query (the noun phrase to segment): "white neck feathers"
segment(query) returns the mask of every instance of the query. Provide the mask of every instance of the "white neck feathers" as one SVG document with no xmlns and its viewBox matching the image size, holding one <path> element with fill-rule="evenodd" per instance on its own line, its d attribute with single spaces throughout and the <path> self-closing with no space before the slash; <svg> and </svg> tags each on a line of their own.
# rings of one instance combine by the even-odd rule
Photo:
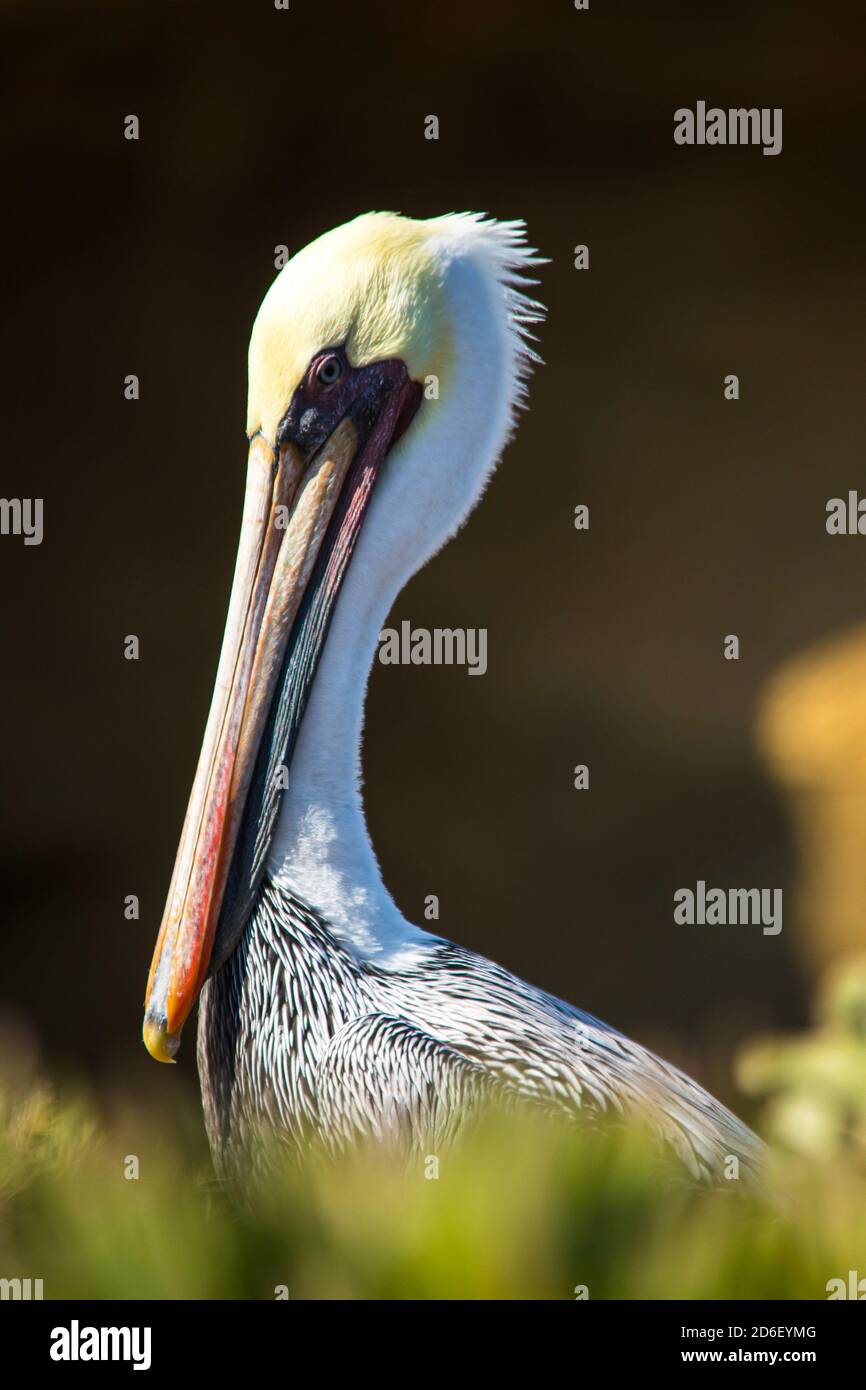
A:
<svg viewBox="0 0 866 1390">
<path fill-rule="evenodd" d="M 455 357 L 448 387 L 439 400 L 424 400 L 413 424 L 384 465 L 337 603 L 290 767 L 289 781 L 269 854 L 268 873 L 277 886 L 290 890 L 323 916 L 335 933 L 360 955 L 395 968 L 408 962 L 431 938 L 402 917 L 384 885 L 365 822 L 361 789 L 361 742 L 364 700 L 371 667 L 391 605 L 408 580 L 458 529 L 481 494 L 511 430 L 531 352 L 525 340 L 526 324 L 540 318 L 540 308 L 522 294 L 523 272 L 536 263 L 517 226 L 455 216 L 432 223 L 450 310 Z"/>
</svg>

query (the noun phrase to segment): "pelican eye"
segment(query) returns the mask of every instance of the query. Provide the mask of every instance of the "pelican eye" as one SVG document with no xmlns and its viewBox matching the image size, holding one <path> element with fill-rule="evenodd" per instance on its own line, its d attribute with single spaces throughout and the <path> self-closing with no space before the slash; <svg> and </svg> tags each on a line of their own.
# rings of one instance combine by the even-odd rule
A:
<svg viewBox="0 0 866 1390">
<path fill-rule="evenodd" d="M 343 367 L 338 356 L 331 354 L 322 360 L 316 370 L 316 378 L 320 385 L 327 387 L 334 385 L 342 375 Z"/>
</svg>

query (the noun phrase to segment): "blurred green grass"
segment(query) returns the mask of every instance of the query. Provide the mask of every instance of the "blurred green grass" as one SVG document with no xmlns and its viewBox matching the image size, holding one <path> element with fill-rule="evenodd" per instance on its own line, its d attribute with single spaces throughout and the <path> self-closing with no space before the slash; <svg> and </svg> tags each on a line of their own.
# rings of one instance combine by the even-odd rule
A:
<svg viewBox="0 0 866 1390">
<path fill-rule="evenodd" d="M 147 1114 L 131 1103 L 107 1117 L 87 1095 L 57 1097 L 48 1086 L 0 1093 L 0 1278 L 42 1278 L 45 1297 L 101 1298 L 572 1299 L 584 1285 L 590 1298 L 826 1298 L 827 1281 L 863 1267 L 866 1247 L 866 1189 L 861 1154 L 847 1149 L 819 1162 L 791 1153 L 772 1156 L 767 1175 L 772 1200 L 746 1195 L 735 1182 L 717 1192 L 697 1190 L 668 1171 L 648 1137 L 637 1131 L 606 1136 L 545 1123 L 536 1116 L 490 1115 L 459 1151 L 440 1154 L 438 1178 L 427 1178 L 423 1160 L 405 1168 L 371 1152 L 338 1161 L 312 1160 L 301 1169 L 284 1163 L 251 1202 L 238 1203 L 215 1179 L 202 1141 L 199 1115 Z"/>
</svg>

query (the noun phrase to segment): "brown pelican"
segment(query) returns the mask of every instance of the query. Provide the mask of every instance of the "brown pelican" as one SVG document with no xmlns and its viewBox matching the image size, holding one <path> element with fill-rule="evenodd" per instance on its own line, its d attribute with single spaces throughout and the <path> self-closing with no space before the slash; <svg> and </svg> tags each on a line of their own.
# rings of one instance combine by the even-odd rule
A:
<svg viewBox="0 0 866 1390">
<path fill-rule="evenodd" d="M 526 293 L 538 258 L 526 245 L 523 225 L 464 214 L 419 221 L 371 213 L 331 231 L 290 259 L 264 298 L 253 328 L 249 352 L 248 475 L 239 549 L 215 691 L 147 988 L 144 1040 L 154 1059 L 173 1061 L 186 1018 L 199 998 L 198 1058 L 207 1128 L 213 1151 L 223 1166 L 245 1155 L 261 1130 L 277 1132 L 298 1150 L 311 1136 L 339 1148 L 363 1137 L 412 1151 L 436 1149 L 484 1097 L 525 1098 L 556 1112 L 644 1116 L 697 1176 L 719 1176 L 729 1155 L 754 1165 L 759 1143 L 739 1121 L 694 1082 L 618 1032 L 468 950 L 406 922 L 385 890 L 366 829 L 360 790 L 360 746 L 365 686 L 385 617 L 403 584 L 455 533 L 477 500 L 508 439 L 532 361 L 531 328 L 543 311 Z"/>
</svg>

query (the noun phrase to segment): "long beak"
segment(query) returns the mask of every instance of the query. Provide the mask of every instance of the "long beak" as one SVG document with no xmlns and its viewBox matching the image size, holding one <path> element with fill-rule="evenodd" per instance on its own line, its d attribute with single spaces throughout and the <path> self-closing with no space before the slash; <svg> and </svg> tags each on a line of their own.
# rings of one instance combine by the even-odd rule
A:
<svg viewBox="0 0 866 1390">
<path fill-rule="evenodd" d="M 250 445 L 242 528 L 226 628 L 209 716 L 147 987 L 143 1036 L 147 1049 L 157 1061 L 172 1062 L 179 1045 L 180 1033 L 207 975 L 217 924 L 259 749 L 286 653 L 287 642 L 360 441 L 353 420 L 346 416 L 307 465 L 295 444 L 283 445 L 277 454 L 260 435 Z"/>
</svg>

